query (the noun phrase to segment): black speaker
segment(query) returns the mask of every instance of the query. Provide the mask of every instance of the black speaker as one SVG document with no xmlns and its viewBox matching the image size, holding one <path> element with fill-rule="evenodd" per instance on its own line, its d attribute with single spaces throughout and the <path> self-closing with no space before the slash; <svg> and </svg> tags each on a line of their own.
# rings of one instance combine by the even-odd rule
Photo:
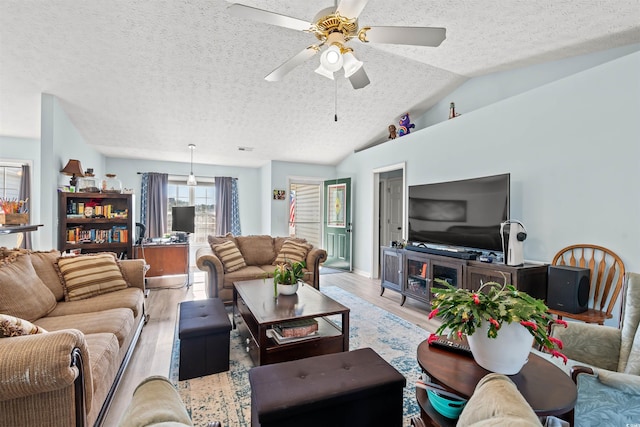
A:
<svg viewBox="0 0 640 427">
<path fill-rule="evenodd" d="M 547 304 L 548 308 L 575 314 L 583 312 L 587 310 L 590 290 L 590 280 L 589 278 L 590 270 L 586 268 L 567 266 L 549 266 L 548 271 Z"/>
</svg>

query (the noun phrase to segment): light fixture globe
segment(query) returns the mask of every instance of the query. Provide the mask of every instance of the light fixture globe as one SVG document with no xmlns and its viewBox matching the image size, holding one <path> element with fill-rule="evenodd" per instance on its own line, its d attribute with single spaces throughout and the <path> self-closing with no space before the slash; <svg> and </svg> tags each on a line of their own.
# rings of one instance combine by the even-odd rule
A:
<svg viewBox="0 0 640 427">
<path fill-rule="evenodd" d="M 316 73 L 332 80 L 334 80 L 334 73 L 330 71 L 329 71 L 321 64 L 315 71 Z"/>
<path fill-rule="evenodd" d="M 322 66 L 327 70 L 331 72 L 335 72 L 341 69 L 343 65 L 343 59 L 342 54 L 339 47 L 335 45 L 331 45 L 321 56 L 320 61 Z"/>
<path fill-rule="evenodd" d="M 358 60 L 355 57 L 352 52 L 347 52 L 343 54 L 344 74 L 346 78 L 350 77 L 354 74 L 363 66 L 363 62 Z"/>
<path fill-rule="evenodd" d="M 197 182 L 194 174 L 193 173 L 193 150 L 195 149 L 195 145 L 193 144 L 189 144 L 189 148 L 191 152 L 191 161 L 190 166 L 191 164 L 190 174 L 188 177 L 187 181 L 187 185 L 190 186 L 196 186 Z"/>
</svg>

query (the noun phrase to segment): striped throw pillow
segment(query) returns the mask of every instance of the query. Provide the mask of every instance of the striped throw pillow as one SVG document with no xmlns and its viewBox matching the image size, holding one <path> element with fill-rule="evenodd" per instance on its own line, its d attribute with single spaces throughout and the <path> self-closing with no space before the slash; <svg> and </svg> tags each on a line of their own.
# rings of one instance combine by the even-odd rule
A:
<svg viewBox="0 0 640 427">
<path fill-rule="evenodd" d="M 71 301 L 80 300 L 107 293 L 127 288 L 128 285 L 117 262 L 114 254 L 110 253 L 99 253 L 101 254 L 66 257 L 62 257 L 58 259 L 57 266 L 63 284 L 66 301 Z"/>
<path fill-rule="evenodd" d="M 224 266 L 225 273 L 228 273 L 236 271 L 246 266 L 246 264 L 243 256 L 233 241 L 228 241 L 214 246 L 214 251 Z"/>
<path fill-rule="evenodd" d="M 281 249 L 276 258 L 273 264 L 276 265 L 284 263 L 288 261 L 291 262 L 304 262 L 306 258 L 309 251 L 313 246 L 308 243 L 299 242 L 292 240 L 286 240 L 283 244 Z"/>
<path fill-rule="evenodd" d="M 16 317 L 4 314 L 0 314 L 0 338 L 7 337 L 11 337 L 46 333 L 46 330 L 26 320 Z"/>
</svg>

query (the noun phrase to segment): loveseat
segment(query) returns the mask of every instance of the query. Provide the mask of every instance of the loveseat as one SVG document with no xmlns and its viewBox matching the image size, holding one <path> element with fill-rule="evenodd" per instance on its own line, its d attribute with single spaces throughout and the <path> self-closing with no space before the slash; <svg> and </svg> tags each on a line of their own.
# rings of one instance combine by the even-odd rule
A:
<svg viewBox="0 0 640 427">
<path fill-rule="evenodd" d="M 196 253 L 196 264 L 199 269 L 207 272 L 205 291 L 208 298 L 219 298 L 226 302 L 232 301 L 233 293 L 233 282 L 272 277 L 276 265 L 284 261 L 304 261 L 306 266 L 304 281 L 319 290 L 319 264 L 328 258 L 325 250 L 314 246 L 302 239 L 286 237 L 274 237 L 266 235 L 235 236 L 228 234 L 224 236 L 208 236 L 209 246 L 199 248 Z"/>
<path fill-rule="evenodd" d="M 111 399 L 144 325 L 144 260 L 117 261 L 112 253 L 60 258 L 59 251 L 35 252 L 0 248 L 0 426 L 81 426 L 100 425 L 107 410 Z"/>
</svg>

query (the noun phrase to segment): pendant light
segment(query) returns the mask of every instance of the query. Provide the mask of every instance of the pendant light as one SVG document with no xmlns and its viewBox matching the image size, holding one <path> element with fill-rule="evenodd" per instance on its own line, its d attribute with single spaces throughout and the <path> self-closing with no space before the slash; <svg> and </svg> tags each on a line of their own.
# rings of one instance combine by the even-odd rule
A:
<svg viewBox="0 0 640 427">
<path fill-rule="evenodd" d="M 195 149 L 195 145 L 193 144 L 189 144 L 189 148 L 191 152 L 191 164 L 190 175 L 188 176 L 187 183 L 188 186 L 196 186 L 197 182 L 194 174 L 193 173 L 193 150 Z"/>
</svg>

